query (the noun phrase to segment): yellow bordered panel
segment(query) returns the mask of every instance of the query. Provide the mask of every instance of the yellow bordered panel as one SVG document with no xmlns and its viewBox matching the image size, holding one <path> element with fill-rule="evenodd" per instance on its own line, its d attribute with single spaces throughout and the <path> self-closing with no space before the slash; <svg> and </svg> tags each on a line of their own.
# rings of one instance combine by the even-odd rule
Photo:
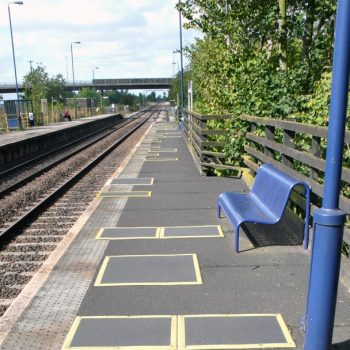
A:
<svg viewBox="0 0 350 350">
<path fill-rule="evenodd" d="M 134 154 L 137 156 L 145 156 L 149 155 L 149 152 L 148 152 L 142 151 L 144 152 L 138 152 Z M 152 156 L 157 157 L 159 157 L 160 156 L 159 151 L 157 152 L 151 152 L 153 153 Z"/>
<path fill-rule="evenodd" d="M 97 198 L 148 198 L 152 196 L 152 191 L 128 191 L 130 192 L 124 191 L 111 191 L 107 192 L 100 192 L 97 194 Z"/>
<path fill-rule="evenodd" d="M 178 316 L 178 350 L 209 350 L 214 349 L 218 350 L 241 349 L 253 349 L 276 348 L 295 348 L 296 346 L 282 317 L 281 314 L 209 314 L 205 315 L 196 315 Z M 275 317 L 277 322 L 284 337 L 286 341 L 282 343 L 273 342 L 269 343 L 251 343 L 241 344 L 243 343 L 235 344 L 236 343 L 228 344 L 214 344 L 186 345 L 186 327 L 185 320 L 188 318 L 238 318 L 240 317 L 250 317 L 254 318 L 259 317 Z M 220 332 L 220 325 L 217 325 Z"/>
<path fill-rule="evenodd" d="M 144 186 L 153 185 L 154 183 L 154 178 L 114 178 L 116 179 L 112 179 L 108 186 L 118 186 L 122 185 L 139 186 Z M 118 179 L 122 180 L 126 180 L 130 181 L 129 183 L 125 182 L 126 183 L 113 183 L 114 180 L 118 180 Z M 143 184 L 142 181 L 137 183 L 137 180 L 145 180 Z"/>
<path fill-rule="evenodd" d="M 160 136 L 159 139 L 167 139 L 176 138 L 180 138 L 183 136 L 179 135 L 167 135 L 163 136 Z"/>
<path fill-rule="evenodd" d="M 95 281 L 94 286 L 100 287 L 123 286 L 143 286 L 166 285 L 170 285 L 168 286 L 177 285 L 194 285 L 203 284 L 202 278 L 201 276 L 199 263 L 198 259 L 197 254 L 157 254 L 153 255 L 150 254 L 146 255 L 128 255 L 110 256 L 106 256 L 102 264 L 99 272 Z M 191 281 L 158 281 L 147 282 L 143 281 L 123 282 L 102 282 L 111 259 L 116 258 L 121 258 L 119 259 L 127 258 L 154 257 L 174 257 L 174 256 L 178 257 L 185 256 L 192 256 L 193 264 L 192 268 L 195 276 L 195 280 Z M 145 267 L 145 262 L 140 266 Z M 125 266 L 130 268 L 130 264 Z M 171 271 L 168 272 L 171 274 Z M 169 265 L 173 267 L 175 266 Z M 112 271 L 115 272 L 115 270 Z"/>
<path fill-rule="evenodd" d="M 76 317 L 67 335 L 62 347 L 62 350 L 109 350 L 114 349 L 137 350 L 177 350 L 177 316 L 169 315 L 138 315 L 134 316 L 80 316 Z M 83 346 L 84 347 L 76 346 L 71 346 L 78 329 L 81 324 L 83 320 L 95 320 L 107 319 L 122 319 L 134 320 L 143 319 L 170 319 L 170 339 L 168 346 L 160 345 L 151 345 L 121 346 L 97 346 L 89 347 Z"/>
<path fill-rule="evenodd" d="M 161 228 L 159 227 L 115 227 L 111 228 L 105 227 L 107 228 L 100 228 L 98 232 L 96 238 L 98 240 L 123 240 L 148 239 L 159 239 L 160 235 Z M 140 230 L 142 233 L 142 230 L 145 231 L 145 229 L 154 229 L 155 231 L 155 235 L 153 236 L 141 236 L 143 235 L 137 236 L 127 236 L 119 237 L 103 236 L 103 233 L 109 229 L 122 230 L 129 229 Z"/>
<path fill-rule="evenodd" d="M 148 153 L 176 153 L 178 151 L 177 148 L 162 148 L 161 150 L 160 146 L 158 149 L 154 149 L 150 148 L 148 151 Z"/>
<path fill-rule="evenodd" d="M 171 226 L 161 227 L 160 230 L 160 236 L 158 236 L 162 239 L 167 239 L 194 238 L 220 238 L 224 237 L 224 235 L 222 229 L 220 225 L 198 225 L 194 226 Z M 166 235 L 166 229 L 168 228 L 173 229 L 180 228 L 179 232 L 183 229 L 188 229 L 190 230 L 191 228 L 200 229 L 212 228 L 216 229 L 217 234 L 211 234 L 207 235 L 203 234 L 183 235 Z"/>
<path fill-rule="evenodd" d="M 146 156 L 144 160 L 147 161 L 161 162 L 172 161 L 178 161 L 178 157 L 172 158 L 160 158 L 162 157 L 156 158 L 157 157 L 153 158 L 152 157 L 152 156 Z"/>
</svg>

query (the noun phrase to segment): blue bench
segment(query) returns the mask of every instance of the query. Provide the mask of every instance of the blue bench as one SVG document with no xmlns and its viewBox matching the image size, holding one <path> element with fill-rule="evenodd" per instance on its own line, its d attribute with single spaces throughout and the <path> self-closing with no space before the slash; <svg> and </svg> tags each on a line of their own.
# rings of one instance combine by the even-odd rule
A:
<svg viewBox="0 0 350 350">
<path fill-rule="evenodd" d="M 239 229 L 242 223 L 249 222 L 264 224 L 277 224 L 281 219 L 288 202 L 291 192 L 295 186 L 303 186 L 305 189 L 306 207 L 303 246 L 307 250 L 309 235 L 310 195 L 311 189 L 307 183 L 293 178 L 279 170 L 272 165 L 266 163 L 260 167 L 256 175 L 252 190 L 247 194 L 232 192 L 225 192 L 220 194 L 217 201 L 217 209 L 218 217 L 221 218 L 221 211 L 223 211 L 229 221 L 234 226 L 235 242 L 235 252 L 239 252 Z"/>
</svg>

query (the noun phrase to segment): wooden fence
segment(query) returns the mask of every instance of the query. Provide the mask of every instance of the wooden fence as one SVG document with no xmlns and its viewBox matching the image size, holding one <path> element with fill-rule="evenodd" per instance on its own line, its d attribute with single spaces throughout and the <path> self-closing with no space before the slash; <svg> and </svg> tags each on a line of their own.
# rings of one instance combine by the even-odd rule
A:
<svg viewBox="0 0 350 350">
<path fill-rule="evenodd" d="M 243 115 L 238 118 L 248 124 L 249 130 L 246 134 L 246 140 L 250 141 L 244 146 L 245 154 L 243 158 L 244 163 L 254 174 L 262 163 L 270 163 L 291 176 L 305 181 L 312 187 L 312 192 L 321 199 L 323 195 L 323 180 L 325 168 L 325 162 L 322 144 L 326 144 L 327 134 L 327 128 L 318 126 L 299 123 L 292 121 Z M 211 150 L 213 147 L 218 148 L 225 146 L 225 141 L 208 141 L 208 135 L 226 135 L 228 130 L 221 129 L 208 129 L 206 124 L 208 120 L 225 120 L 233 117 L 226 115 L 201 115 L 197 113 L 186 111 L 184 121 L 184 135 L 189 145 L 195 160 L 202 173 L 209 167 L 220 169 L 231 169 L 241 170 L 239 168 L 224 165 L 225 153 Z M 350 214 L 350 199 L 341 194 L 339 207 Z M 350 168 L 342 167 L 342 182 L 346 185 L 350 185 Z M 310 153 L 297 149 L 298 140 L 309 140 Z M 350 245 L 350 231 L 346 228 L 343 240 Z M 346 131 L 344 148 L 350 143 L 350 132 Z M 293 197 L 293 201 L 303 207 L 299 197 L 296 192 Z M 299 166 L 303 168 L 303 173 L 296 170 Z M 313 209 L 317 206 L 314 201 Z"/>
</svg>

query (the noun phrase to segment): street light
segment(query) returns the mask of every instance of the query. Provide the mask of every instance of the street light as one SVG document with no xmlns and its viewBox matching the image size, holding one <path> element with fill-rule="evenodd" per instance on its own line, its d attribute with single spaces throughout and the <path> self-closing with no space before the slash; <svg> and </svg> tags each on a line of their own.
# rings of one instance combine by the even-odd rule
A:
<svg viewBox="0 0 350 350">
<path fill-rule="evenodd" d="M 17 107 L 16 112 L 18 121 L 18 125 L 21 130 L 22 128 L 22 123 L 20 113 L 19 93 L 17 77 L 16 63 L 15 56 L 14 45 L 13 38 L 12 25 L 11 18 L 10 5 L 13 4 L 19 5 L 23 5 L 23 1 L 14 1 L 16 2 L 12 2 L 8 3 L 8 11 L 10 27 L 11 37 L 12 48 L 13 58 L 14 67 L 15 77 L 16 88 L 17 100 Z"/>
<path fill-rule="evenodd" d="M 98 67 L 93 67 L 92 70 L 92 81 L 93 79 L 92 84 L 94 80 L 95 79 L 94 74 L 94 70 L 97 69 L 101 69 Z"/>
<path fill-rule="evenodd" d="M 74 67 L 73 50 L 73 44 L 81 44 L 81 42 L 80 41 L 76 41 L 71 43 L 71 52 L 72 70 L 73 86 L 74 102 L 75 120 L 77 116 L 76 102 L 75 89 L 75 82 Z"/>
<path fill-rule="evenodd" d="M 184 103 L 184 83 L 183 64 L 183 56 L 182 37 L 182 14 L 181 7 L 179 6 L 179 21 L 180 39 L 180 49 L 181 67 L 181 112 L 180 117 L 181 121 L 183 117 Z M 179 2 L 179 5 L 181 4 L 180 0 Z"/>
</svg>

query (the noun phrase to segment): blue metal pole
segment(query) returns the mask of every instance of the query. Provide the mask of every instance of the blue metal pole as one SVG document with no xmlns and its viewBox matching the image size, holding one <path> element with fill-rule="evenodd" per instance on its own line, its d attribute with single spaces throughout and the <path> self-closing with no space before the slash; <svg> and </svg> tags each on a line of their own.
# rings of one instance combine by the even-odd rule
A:
<svg viewBox="0 0 350 350">
<path fill-rule="evenodd" d="M 346 213 L 338 208 L 339 204 L 339 199 L 346 116 L 349 78 L 350 44 L 350 0 L 339 0 L 337 12 L 333 64 L 332 89 L 328 133 L 328 138 L 323 205 L 321 209 L 314 212 L 314 233 L 307 305 L 305 325 L 306 329 L 304 350 L 327 350 L 331 349 L 339 276 L 343 230 Z"/>
</svg>

